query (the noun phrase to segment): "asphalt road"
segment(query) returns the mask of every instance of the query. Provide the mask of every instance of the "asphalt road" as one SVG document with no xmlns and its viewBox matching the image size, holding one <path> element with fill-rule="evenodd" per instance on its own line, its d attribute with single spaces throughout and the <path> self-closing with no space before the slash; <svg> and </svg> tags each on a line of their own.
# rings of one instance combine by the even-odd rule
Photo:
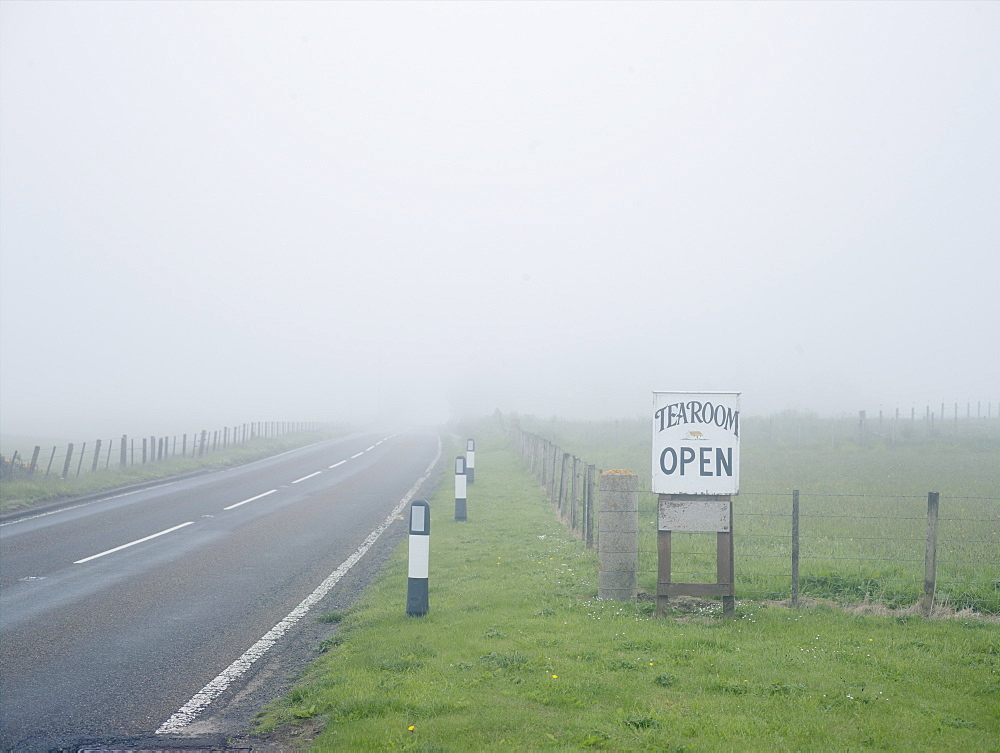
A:
<svg viewBox="0 0 1000 753">
<path fill-rule="evenodd" d="M 392 517 L 405 499 L 423 496 L 414 485 L 429 473 L 440 452 L 437 437 L 413 434 L 390 436 L 368 434 L 327 441 L 246 466 L 105 497 L 0 524 L 0 749 L 20 751 L 78 750 L 82 747 L 169 747 L 222 744 L 315 653 L 318 614 L 349 605 L 405 533 L 404 521 Z M 401 609 L 405 608 L 405 587 L 401 584 Z"/>
</svg>

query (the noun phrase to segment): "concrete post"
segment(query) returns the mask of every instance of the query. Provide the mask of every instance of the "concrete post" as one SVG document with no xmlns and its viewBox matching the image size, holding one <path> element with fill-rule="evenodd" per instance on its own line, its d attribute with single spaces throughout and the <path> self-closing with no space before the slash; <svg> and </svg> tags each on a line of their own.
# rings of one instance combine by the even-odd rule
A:
<svg viewBox="0 0 1000 753">
<path fill-rule="evenodd" d="M 925 616 L 929 617 L 932 613 L 936 583 L 936 556 L 937 534 L 939 514 L 939 492 L 928 492 L 928 498 L 927 535 L 925 557 L 925 572 L 924 595 L 921 601 L 921 607 Z"/>
<path fill-rule="evenodd" d="M 635 600 L 638 592 L 638 476 L 629 470 L 610 470 L 601 473 L 599 483 L 598 522 L 598 598 L 604 600 Z"/>
</svg>

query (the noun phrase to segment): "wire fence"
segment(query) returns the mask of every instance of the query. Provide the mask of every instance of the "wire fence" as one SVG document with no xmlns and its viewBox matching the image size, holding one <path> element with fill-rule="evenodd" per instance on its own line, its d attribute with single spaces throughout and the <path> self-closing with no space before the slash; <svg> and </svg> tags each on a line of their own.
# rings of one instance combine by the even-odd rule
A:
<svg viewBox="0 0 1000 753">
<path fill-rule="evenodd" d="M 978 401 L 952 404 L 926 405 L 921 411 L 912 405 L 909 410 L 879 411 L 859 411 L 856 415 L 824 418 L 811 414 L 792 411 L 765 416 L 748 416 L 744 418 L 744 434 L 753 434 L 758 445 L 775 446 L 788 446 L 817 441 L 833 445 L 852 443 L 868 446 L 924 445 L 944 441 L 959 441 L 969 444 L 997 441 L 1000 437 L 1000 404 Z"/>
<path fill-rule="evenodd" d="M 15 450 L 9 459 L 0 454 L 0 479 L 7 481 L 53 478 L 65 480 L 77 478 L 82 474 L 178 459 L 202 457 L 209 453 L 244 445 L 254 440 L 276 438 L 303 432 L 330 429 L 332 424 L 312 422 L 255 422 L 228 426 L 215 430 L 203 430 L 189 434 L 173 435 L 123 436 L 105 441 L 101 439 L 79 445 L 52 446 L 50 450 L 36 444 L 27 456 Z"/>
<path fill-rule="evenodd" d="M 734 501 L 733 523 L 737 598 L 775 600 L 829 599 L 844 602 L 866 601 L 892 608 L 907 608 L 921 603 L 925 614 L 934 609 L 964 610 L 1000 615 L 1000 496 L 907 495 L 812 493 L 781 491 L 740 493 Z M 558 515 L 592 548 L 600 539 L 600 521 L 596 513 L 600 468 L 579 459 L 546 438 L 511 426 L 511 440 L 530 471 L 540 481 Z M 691 582 L 713 582 L 717 572 L 716 533 L 673 533 L 671 578 Z M 639 492 L 638 578 L 640 589 L 655 595 L 658 577 L 658 496 L 647 488 Z"/>
</svg>

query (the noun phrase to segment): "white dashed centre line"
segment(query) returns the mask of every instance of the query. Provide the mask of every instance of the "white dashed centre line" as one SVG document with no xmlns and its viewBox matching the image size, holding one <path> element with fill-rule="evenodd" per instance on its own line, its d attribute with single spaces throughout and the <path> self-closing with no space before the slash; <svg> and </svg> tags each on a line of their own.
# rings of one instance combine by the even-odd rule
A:
<svg viewBox="0 0 1000 753">
<path fill-rule="evenodd" d="M 359 457 L 365 453 L 363 452 L 359 452 L 358 454 L 352 455 L 350 459 L 354 459 Z"/>
<path fill-rule="evenodd" d="M 260 499 L 276 492 L 276 488 L 269 491 L 255 496 L 224 508 L 222 509 L 226 510 L 230 510 L 253 501 Z"/>
<path fill-rule="evenodd" d="M 321 471 L 317 471 L 313 473 L 303 477 L 291 482 L 293 484 L 297 484 L 301 482 L 321 474 Z"/>
<path fill-rule="evenodd" d="M 122 550 L 172 532 L 193 524 L 195 521 L 190 521 L 154 534 L 85 558 L 74 562 L 74 564 L 81 564 Z"/>
<path fill-rule="evenodd" d="M 348 461 L 346 460 L 342 460 L 328 467 L 331 469 L 335 468 L 346 463 Z"/>
<path fill-rule="evenodd" d="M 251 647 L 196 694 L 156 730 L 157 735 L 176 734 L 192 724 L 209 705 L 272 647 L 324 597 L 365 554 L 400 515 L 421 486 L 429 477 L 441 454 L 440 438 L 436 456 L 421 476 L 383 522 L 371 532 L 358 549 L 352 554 L 305 599 Z"/>
</svg>

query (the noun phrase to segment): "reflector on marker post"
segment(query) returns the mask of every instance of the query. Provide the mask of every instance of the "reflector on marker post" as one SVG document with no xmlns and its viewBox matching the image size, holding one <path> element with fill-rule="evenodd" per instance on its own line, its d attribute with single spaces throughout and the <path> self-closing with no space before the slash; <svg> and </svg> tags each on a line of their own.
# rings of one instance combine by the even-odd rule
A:
<svg viewBox="0 0 1000 753">
<path fill-rule="evenodd" d="M 475 451 L 475 441 L 471 438 L 467 440 L 466 465 L 466 473 L 468 484 L 474 483 Z"/>
<path fill-rule="evenodd" d="M 429 562 L 429 538 L 430 528 L 429 505 L 426 500 L 416 500 L 411 503 L 409 521 L 409 552 L 407 606 L 407 614 L 411 616 L 421 616 L 427 613 L 429 608 L 428 588 Z"/>
<path fill-rule="evenodd" d="M 466 462 L 463 456 L 456 456 L 455 479 L 455 521 L 467 521 L 467 489 Z"/>
</svg>

